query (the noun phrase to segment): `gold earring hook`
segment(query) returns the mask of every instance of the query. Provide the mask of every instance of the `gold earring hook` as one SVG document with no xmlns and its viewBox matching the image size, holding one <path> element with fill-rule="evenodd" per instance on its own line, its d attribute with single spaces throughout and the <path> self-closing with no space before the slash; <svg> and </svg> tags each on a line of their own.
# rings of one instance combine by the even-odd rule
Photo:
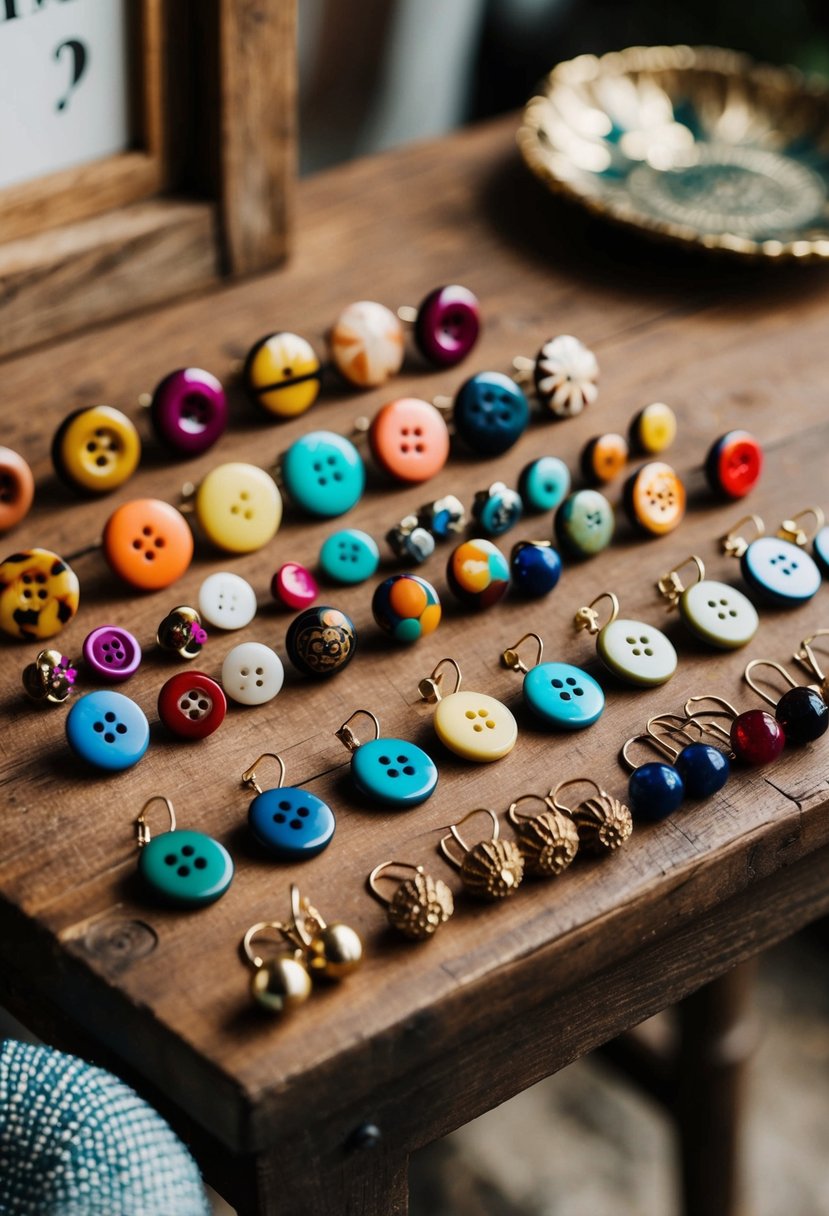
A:
<svg viewBox="0 0 829 1216">
<path fill-rule="evenodd" d="M 275 753 L 262 753 L 257 759 L 242 775 L 242 784 L 247 787 L 253 789 L 258 795 L 263 792 L 256 779 L 256 768 L 264 759 L 269 758 L 275 759 L 280 767 L 280 773 L 278 782 L 275 788 L 281 788 L 283 784 L 285 776 L 285 764 L 281 757 Z"/>
<path fill-rule="evenodd" d="M 160 801 L 164 803 L 167 809 L 170 821 L 169 831 L 176 831 L 176 818 L 172 802 L 168 797 L 160 795 L 154 795 L 146 801 L 135 821 L 137 842 L 140 848 L 151 842 L 151 831 L 146 819 L 146 812 L 150 805 L 156 801 Z"/>
<path fill-rule="evenodd" d="M 756 659 L 748 663 L 744 672 L 744 678 L 753 691 L 772 706 L 776 708 L 777 702 L 755 684 L 752 678 L 753 671 L 760 667 L 771 667 L 784 677 L 790 688 L 798 687 L 796 682 L 782 665 L 772 660 Z"/>
<path fill-rule="evenodd" d="M 824 525 L 825 517 L 823 510 L 818 506 L 810 506 L 800 511 L 796 514 L 782 522 L 776 534 L 779 538 L 784 539 L 800 547 L 804 547 L 814 538 Z M 799 526 L 799 521 L 810 516 L 814 521 L 814 529 L 808 532 Z"/>
<path fill-rule="evenodd" d="M 327 923 L 317 909 L 313 907 L 307 897 L 302 897 L 297 883 L 292 883 L 290 887 L 290 895 L 292 919 L 292 927 L 300 943 L 305 947 L 311 947 L 313 940 L 308 928 L 309 922 L 319 930 L 327 929 Z"/>
<path fill-rule="evenodd" d="M 273 930 L 279 933 L 284 941 L 295 948 L 295 944 L 290 937 L 288 927 L 278 921 L 262 921 L 250 926 L 243 937 L 242 948 L 246 958 L 257 970 L 262 967 L 264 960 L 262 956 L 254 953 L 252 947 L 253 939 L 259 934 L 269 930 Z"/>
<path fill-rule="evenodd" d="M 443 676 L 441 669 L 445 664 L 452 667 L 456 675 L 456 683 L 452 693 L 459 692 L 461 685 L 461 671 L 459 665 L 453 658 L 445 657 L 439 661 L 429 676 L 421 680 L 418 686 L 418 691 L 421 699 L 431 703 L 436 703 L 440 701 L 442 696 L 440 686 Z"/>
<path fill-rule="evenodd" d="M 511 647 L 503 651 L 501 655 L 501 661 L 504 666 L 526 674 L 530 670 L 518 653 L 521 646 L 530 639 L 534 640 L 537 646 L 535 662 L 533 666 L 540 664 L 543 653 L 543 641 L 537 633 L 529 632 L 524 635 Z"/>
<path fill-rule="evenodd" d="M 558 796 L 562 790 L 580 784 L 584 784 L 589 786 L 596 791 L 597 795 L 601 796 L 602 792 L 601 788 L 593 779 L 579 777 L 560 781 L 550 792 L 549 797 L 552 801 L 554 808 L 567 814 L 572 814 L 572 810 L 562 803 L 558 801 Z"/>
<path fill-rule="evenodd" d="M 624 742 L 620 751 L 620 757 L 623 764 L 631 773 L 641 766 L 632 761 L 628 753 L 631 746 L 636 743 L 643 743 L 650 746 L 653 750 L 663 758 L 675 759 L 680 749 L 675 750 L 663 740 L 648 732 L 635 735 Z"/>
<path fill-rule="evenodd" d="M 652 716 L 646 723 L 646 734 L 650 735 L 659 742 L 664 742 L 666 747 L 671 747 L 671 743 L 653 728 L 660 727 L 672 738 L 680 737 L 685 740 L 685 746 L 700 741 L 704 730 L 700 723 L 678 714 L 669 713 Z M 694 725 L 699 733 L 696 739 L 689 733 L 687 728 L 689 724 Z M 678 748 L 674 753 L 674 759 L 678 755 L 682 748 Z"/>
<path fill-rule="evenodd" d="M 361 745 L 356 735 L 352 730 L 350 725 L 358 716 L 365 716 L 371 719 L 375 729 L 374 740 L 380 739 L 380 725 L 377 716 L 371 711 L 364 709 L 355 710 L 342 726 L 334 732 L 336 737 L 352 752 L 356 751 Z"/>
<path fill-rule="evenodd" d="M 620 609 L 619 600 L 613 592 L 601 592 L 589 605 L 579 608 L 573 619 L 574 624 L 577 630 L 585 629 L 592 635 L 598 634 L 603 627 L 599 625 L 599 615 L 595 606 L 605 599 L 609 600 L 611 605 L 611 614 L 604 627 L 613 623 L 618 616 Z"/>
<path fill-rule="evenodd" d="M 553 809 L 554 805 L 552 798 L 549 794 L 547 796 L 531 793 L 521 795 L 514 801 L 510 805 L 506 813 L 510 823 L 514 826 L 521 821 L 533 818 L 533 815 L 523 815 L 519 814 L 518 809 L 519 804 L 525 801 L 531 801 L 540 802 L 548 810 Z"/>
<path fill-rule="evenodd" d="M 655 585 L 660 594 L 668 601 L 668 612 L 678 605 L 679 599 L 686 589 L 678 573 L 685 567 L 693 564 L 697 571 L 697 582 L 702 582 L 705 577 L 705 568 L 702 560 L 697 554 L 692 554 L 674 567 L 658 579 Z"/>
<path fill-rule="evenodd" d="M 457 823 L 450 826 L 448 835 L 442 838 L 438 847 L 441 854 L 455 868 L 460 869 L 461 863 L 451 852 L 448 847 L 448 842 L 450 838 L 456 841 L 464 853 L 470 852 L 470 848 L 459 833 L 458 828 L 470 818 L 479 814 L 485 814 L 491 819 L 493 826 L 492 836 L 489 838 L 494 841 L 499 839 L 500 829 L 497 816 L 491 809 L 480 807 L 467 812 Z"/>
<path fill-rule="evenodd" d="M 793 656 L 793 660 L 806 670 L 809 674 L 813 675 L 822 682 L 826 680 L 826 676 L 818 661 L 811 644 L 819 637 L 829 636 L 829 629 L 820 629 L 805 638 L 800 642 L 798 651 Z"/>
<path fill-rule="evenodd" d="M 388 906 L 391 900 L 380 892 L 375 884 L 383 872 L 394 868 L 407 874 L 424 875 L 424 866 L 398 861 L 386 861 L 374 867 L 367 879 L 367 885 L 370 893 L 384 906 Z M 394 876 L 386 873 L 385 877 L 390 880 L 394 880 Z"/>
<path fill-rule="evenodd" d="M 746 523 L 751 523 L 756 531 L 756 539 L 764 535 L 765 527 L 762 518 L 755 514 L 750 514 L 740 518 L 726 535 L 720 538 L 721 549 L 725 555 L 741 558 L 746 551 L 750 543 L 743 537 L 737 534 L 739 529 Z"/>
</svg>

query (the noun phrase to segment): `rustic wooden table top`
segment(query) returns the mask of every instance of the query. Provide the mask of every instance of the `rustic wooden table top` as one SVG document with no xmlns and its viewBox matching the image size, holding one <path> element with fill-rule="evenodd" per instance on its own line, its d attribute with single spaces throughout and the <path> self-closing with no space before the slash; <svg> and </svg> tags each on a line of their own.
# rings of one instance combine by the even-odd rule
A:
<svg viewBox="0 0 829 1216">
<path fill-rule="evenodd" d="M 296 255 L 285 270 L 28 353 L 3 365 L 3 441 L 30 460 L 39 486 L 35 509 L 5 541 L 7 551 L 36 544 L 67 552 L 100 535 L 104 519 L 119 502 L 147 494 L 176 501 L 179 487 L 229 458 L 266 464 L 311 427 L 348 432 L 354 419 L 396 396 L 450 394 L 467 375 L 484 368 L 503 369 L 557 332 L 574 332 L 596 351 L 601 365 L 600 399 L 578 419 L 557 423 L 540 418 L 505 457 L 482 461 L 458 453 L 428 485 L 402 489 L 373 475 L 364 500 L 341 522 L 310 522 L 291 513 L 264 551 L 234 559 L 198 546 L 192 568 L 174 588 L 142 598 L 116 583 L 98 553 L 79 560 L 82 608 L 56 644 L 76 656 L 87 631 L 106 621 L 125 625 L 146 645 L 144 665 L 124 689 L 151 720 L 152 746 L 135 769 L 110 777 L 91 774 L 74 759 L 64 739 L 65 708 L 38 709 L 22 697 L 19 672 L 37 648 L 3 639 L 0 693 L 3 814 L 0 909 L 3 993 L 35 1025 L 79 1034 L 87 1044 L 231 1153 L 262 1155 L 279 1143 L 315 1157 L 336 1151 L 360 1122 L 391 1123 L 406 1150 L 442 1133 L 689 990 L 827 906 L 827 743 L 789 751 L 769 770 L 735 773 L 722 793 L 657 825 L 639 826 L 625 849 L 607 860 L 581 860 L 553 883 L 526 881 L 513 900 L 483 907 L 458 894 L 456 916 L 431 942 L 418 946 L 390 936 L 382 909 L 364 890 L 368 870 L 391 856 L 422 863 L 460 889 L 435 852 L 440 829 L 476 805 L 502 812 L 515 797 L 585 773 L 624 797 L 618 748 L 654 712 L 678 709 L 688 695 L 715 691 L 744 708 L 758 703 L 740 678 L 750 657 L 788 661 L 798 639 L 828 624 L 826 590 L 797 611 L 761 609 L 761 629 L 744 652 L 721 654 L 696 645 L 655 594 L 655 578 L 694 551 L 705 559 L 709 576 L 740 584 L 738 563 L 719 555 L 716 539 L 747 509 L 761 513 L 769 528 L 814 501 L 826 504 L 829 279 L 822 270 L 757 268 L 688 260 L 660 247 L 632 243 L 556 206 L 516 160 L 511 120 L 350 166 L 302 183 Z M 635 409 L 660 398 L 676 408 L 681 431 L 670 457 L 689 486 L 688 518 L 674 535 L 651 541 L 635 538 L 622 516 L 613 547 L 582 565 L 567 564 L 558 588 L 542 602 L 510 598 L 481 616 L 462 611 L 446 592 L 444 547 L 418 570 L 446 596 L 438 632 L 409 650 L 390 643 L 371 621 L 371 585 L 324 589 L 323 598 L 352 614 L 361 637 L 360 655 L 337 679 L 315 684 L 289 671 L 281 696 L 262 708 L 231 706 L 221 730 L 200 743 L 173 742 L 157 722 L 156 691 L 175 667 L 151 645 L 158 620 L 176 603 L 194 602 L 205 574 L 226 567 L 252 581 L 261 603 L 257 618 L 239 634 L 214 633 L 196 666 L 217 677 L 225 654 L 241 640 L 262 640 L 282 653 L 289 616 L 267 594 L 273 569 L 287 558 L 313 564 L 323 539 L 337 525 L 361 527 L 378 537 L 407 511 L 446 491 L 465 499 L 498 477 L 512 484 L 529 458 L 557 453 L 574 469 L 582 444 L 601 430 L 623 430 Z M 268 330 L 292 328 L 318 344 L 339 308 L 356 298 L 415 304 L 435 283 L 467 283 L 482 300 L 486 324 L 479 346 L 461 368 L 437 373 L 412 358 L 390 386 L 362 395 L 331 384 L 309 415 L 270 425 L 234 389 L 231 427 L 216 449 L 188 463 L 171 463 L 149 437 L 137 477 L 104 501 L 78 501 L 54 478 L 48 456 L 51 433 L 70 408 L 105 401 L 137 417 L 136 398 L 171 368 L 193 363 L 226 378 L 252 341 Z M 296 881 L 326 915 L 356 927 L 366 940 L 365 966 L 341 987 L 319 991 L 293 1019 L 279 1024 L 252 1009 L 238 942 L 251 922 L 287 915 L 289 882 Z M 163 911 L 148 905 L 135 881 L 134 816 L 152 793 L 173 797 L 181 824 L 211 833 L 231 848 L 238 870 L 228 895 L 204 911 Z M 335 806 L 339 823 L 332 847 L 301 867 L 265 861 L 248 842 L 242 772 L 264 750 L 282 754 L 291 784 L 305 785 Z M 362 807 L 348 784 L 349 757 L 333 731 L 360 706 L 378 713 L 384 732 L 412 739 L 436 755 L 442 776 L 435 796 L 409 813 Z M 517 710 L 521 734 L 513 753 L 490 767 L 466 764 L 440 748 L 416 684 L 444 654 L 459 660 L 466 687 L 493 694 Z M 521 680 L 499 665 L 499 651 L 532 628 L 546 640 L 545 656 L 585 665 L 607 688 L 607 711 L 593 728 L 570 737 L 541 731 L 521 711 Z M 606 589 L 616 591 L 626 614 L 665 626 L 681 657 L 674 681 L 652 692 L 624 689 L 599 672 L 592 640 L 571 627 L 575 609 Z M 746 504 L 722 504 L 707 491 L 699 466 L 712 439 L 734 426 L 748 426 L 765 443 L 768 469 Z M 528 518 L 502 541 L 550 536 L 550 517 Z"/>
</svg>

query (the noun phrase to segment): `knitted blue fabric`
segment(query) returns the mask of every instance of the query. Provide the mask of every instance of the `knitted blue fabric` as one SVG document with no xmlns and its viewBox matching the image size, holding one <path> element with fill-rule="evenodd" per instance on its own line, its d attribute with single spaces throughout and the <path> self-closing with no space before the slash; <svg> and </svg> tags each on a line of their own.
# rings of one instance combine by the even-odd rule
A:
<svg viewBox="0 0 829 1216">
<path fill-rule="evenodd" d="M 185 1147 L 158 1114 L 117 1078 L 76 1058 L 45 1047 L 7 1040 L 0 1045 L 0 1212 L 5 1216 L 208 1216 L 209 1209 L 197 1167 Z"/>
</svg>

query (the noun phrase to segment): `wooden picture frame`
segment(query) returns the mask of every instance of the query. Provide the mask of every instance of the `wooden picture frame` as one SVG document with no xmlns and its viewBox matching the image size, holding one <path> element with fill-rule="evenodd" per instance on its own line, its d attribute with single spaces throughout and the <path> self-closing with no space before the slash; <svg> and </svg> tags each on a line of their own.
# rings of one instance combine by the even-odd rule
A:
<svg viewBox="0 0 829 1216">
<path fill-rule="evenodd" d="M 252 273 L 276 266 L 288 253 L 291 221 L 291 193 L 296 171 L 296 0 L 129 0 L 131 99 L 133 146 L 122 153 L 0 190 L 0 356 L 220 281 L 223 276 Z"/>
</svg>

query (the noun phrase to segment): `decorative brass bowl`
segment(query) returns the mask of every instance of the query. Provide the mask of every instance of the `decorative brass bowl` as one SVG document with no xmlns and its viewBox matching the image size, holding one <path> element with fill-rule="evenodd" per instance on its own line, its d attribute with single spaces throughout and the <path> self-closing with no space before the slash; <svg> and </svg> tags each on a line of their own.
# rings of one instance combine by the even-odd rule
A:
<svg viewBox="0 0 829 1216">
<path fill-rule="evenodd" d="M 600 57 L 585 55 L 558 65 L 545 80 L 543 93 L 528 102 L 517 140 L 526 163 L 549 187 L 617 223 L 692 247 L 753 258 L 813 260 L 829 258 L 829 93 L 824 85 L 807 80 L 794 69 L 757 65 L 742 54 L 719 48 L 635 47 Z"/>
</svg>

